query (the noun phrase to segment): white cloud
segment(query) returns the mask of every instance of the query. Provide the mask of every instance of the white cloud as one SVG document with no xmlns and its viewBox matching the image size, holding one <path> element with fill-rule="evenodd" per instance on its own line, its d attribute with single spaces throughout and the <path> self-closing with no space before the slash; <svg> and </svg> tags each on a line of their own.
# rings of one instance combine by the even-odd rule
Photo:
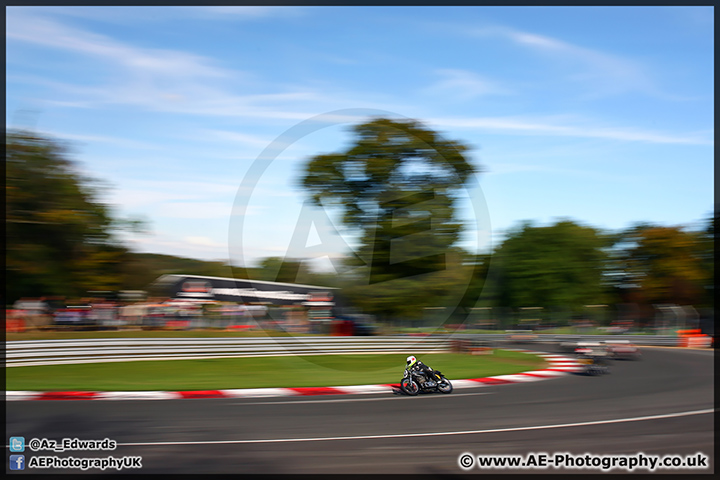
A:
<svg viewBox="0 0 720 480">
<path fill-rule="evenodd" d="M 251 216 L 256 216 L 269 209 L 265 206 L 253 205 L 242 204 L 240 203 L 236 203 L 232 206 L 231 213 L 232 216 L 244 217 Z"/>
<path fill-rule="evenodd" d="M 215 141 L 220 140 L 239 144 L 257 149 L 264 149 L 276 139 L 265 136 L 253 135 L 232 131 L 212 129 L 204 129 L 198 133 L 199 135 L 198 139 L 206 141 Z"/>
<path fill-rule="evenodd" d="M 209 15 L 215 18 L 233 20 L 246 18 L 251 19 L 282 16 L 297 16 L 302 14 L 302 9 L 297 7 L 279 6 L 195 6 L 191 7 L 176 7 L 180 10 L 185 10 L 191 15 L 196 16 L 199 14 Z"/>
<path fill-rule="evenodd" d="M 147 207 L 159 203 L 190 199 L 194 196 L 181 193 L 163 192 L 122 188 L 114 190 L 110 196 L 112 203 L 121 205 L 125 208 L 133 209 L 140 207 Z"/>
<path fill-rule="evenodd" d="M 201 198 L 205 195 L 218 194 L 227 194 L 234 193 L 238 190 L 238 185 L 233 183 L 227 183 L 225 179 L 209 180 L 201 181 L 199 180 L 195 181 L 160 180 L 136 180 L 131 183 L 141 188 L 150 191 L 183 192 L 186 198 Z"/>
<path fill-rule="evenodd" d="M 487 171 L 483 174 L 488 176 L 493 175 L 502 175 L 518 173 L 548 171 L 549 169 L 540 165 L 524 164 L 517 164 L 505 162 L 499 162 L 491 166 L 487 166 Z"/>
<path fill-rule="evenodd" d="M 154 253 L 161 252 L 165 254 L 198 259 L 222 261 L 227 262 L 229 257 L 227 245 L 208 239 L 201 237 L 192 237 L 180 239 L 173 236 L 158 234 L 126 238 L 132 251 Z"/>
<path fill-rule="evenodd" d="M 13 42 L 22 42 L 82 55 L 91 59 L 93 76 L 81 85 L 35 77 L 28 80 L 46 87 L 57 95 L 40 101 L 70 107 L 97 108 L 109 105 L 125 105 L 151 111 L 195 115 L 248 118 L 255 122 L 259 120 L 302 121 L 315 117 L 320 113 L 352 105 L 362 104 L 369 108 L 387 108 L 388 104 L 364 93 L 334 91 L 326 85 L 311 87 L 272 82 L 248 72 L 227 68 L 213 58 L 176 50 L 145 48 L 120 42 L 108 36 L 75 28 L 39 14 L 34 9 L 15 9 L 8 12 L 6 38 L 10 49 Z M 337 118 L 324 117 L 321 121 L 357 121 L 357 115 L 338 115 Z M 110 78 L 106 82 L 97 78 Z"/>
<path fill-rule="evenodd" d="M 167 202 L 159 205 L 156 211 L 156 217 L 190 219 L 230 218 L 232 205 L 224 202 Z"/>
<path fill-rule="evenodd" d="M 477 129 L 516 134 L 532 134 L 561 136 L 585 138 L 599 138 L 623 141 L 643 142 L 661 144 L 679 144 L 712 146 L 714 142 L 711 136 L 706 132 L 699 132 L 687 134 L 668 133 L 647 131 L 629 127 L 608 127 L 593 125 L 577 125 L 567 125 L 559 124 L 543 119 L 512 117 L 468 117 L 464 118 L 454 117 L 434 118 L 430 122 L 444 127 Z"/>
<path fill-rule="evenodd" d="M 260 96 L 230 97 L 220 86 L 220 82 L 232 79 L 236 82 L 248 78 L 243 73 L 219 67 L 213 59 L 181 51 L 165 49 L 141 48 L 118 42 L 107 36 L 73 28 L 39 15 L 27 14 L 24 9 L 7 17 L 6 37 L 8 42 L 19 41 L 88 56 L 95 62 L 95 72 L 101 72 L 104 66 L 112 79 L 110 84 L 77 86 L 53 82 L 66 93 L 79 97 L 73 99 L 63 98 L 63 102 L 78 103 L 84 105 L 116 103 L 140 105 L 150 109 L 172 111 L 213 110 L 224 104 L 225 108 L 238 109 L 254 101 L 289 101 L 289 94 L 279 94 L 275 99 L 271 96 Z"/>
<path fill-rule="evenodd" d="M 57 22 L 36 15 L 14 14 L 7 19 L 6 38 L 91 55 L 108 62 L 118 63 L 142 71 L 169 76 L 180 74 L 186 75 L 191 74 L 197 77 L 225 77 L 229 75 L 228 71 L 211 65 L 209 59 L 188 53 L 164 49 L 144 49 L 131 47 L 115 41 L 106 36 L 67 27 Z"/>
<path fill-rule="evenodd" d="M 421 91 L 427 95 L 442 95 L 444 99 L 449 97 L 461 100 L 466 100 L 482 96 L 497 94 L 507 94 L 511 93 L 509 89 L 496 82 L 470 71 L 457 69 L 441 69 L 434 72 L 441 77 L 441 80 Z"/>
<path fill-rule="evenodd" d="M 597 97 L 609 94 L 625 93 L 631 91 L 665 96 L 656 85 L 652 76 L 640 62 L 618 55 L 576 45 L 551 37 L 501 26 L 492 26 L 460 30 L 471 36 L 478 37 L 485 37 L 489 36 L 502 38 L 555 60 L 565 62 L 576 69 L 575 73 L 569 74 L 566 78 L 573 81 L 579 81 L 588 83 L 588 95 Z"/>
<path fill-rule="evenodd" d="M 164 147 L 149 143 L 120 137 L 116 137 L 105 135 L 95 135 L 79 134 L 55 131 L 41 130 L 37 132 L 42 135 L 59 139 L 79 142 L 84 143 L 103 143 L 112 145 L 118 147 L 151 150 L 159 150 Z"/>
<path fill-rule="evenodd" d="M 175 218 L 215 218 L 229 215 L 232 207 L 231 203 L 237 190 L 237 185 L 222 182 L 202 181 L 146 180 L 123 179 L 118 186 L 114 187 L 109 193 L 109 201 L 130 210 L 149 209 L 160 215 Z M 218 201 L 219 197 L 227 198 L 227 201 Z"/>
<path fill-rule="evenodd" d="M 213 240 L 207 237 L 199 236 L 192 236 L 188 237 L 184 237 L 184 241 L 191 245 L 203 246 L 207 247 L 218 248 L 223 248 L 227 249 L 227 244 L 220 243 Z"/>
<path fill-rule="evenodd" d="M 626 174 L 621 174 L 616 172 L 610 173 L 600 170 L 591 168 L 569 168 L 549 165 L 545 162 L 534 164 L 526 164 L 512 163 L 503 161 L 487 165 L 487 171 L 483 174 L 488 176 L 501 175 L 507 175 L 532 172 L 536 173 L 553 174 L 555 178 L 566 177 L 577 177 L 591 179 L 594 183 L 605 182 L 627 182 L 630 177 Z"/>
<path fill-rule="evenodd" d="M 140 14 L 137 8 L 124 6 L 114 6 L 56 7 L 46 6 L 42 8 L 43 13 L 71 17 L 81 18 L 118 24 L 158 23 L 169 22 L 187 18 L 196 19 L 202 17 L 215 20 L 237 21 L 284 17 L 293 17 L 302 15 L 303 7 L 269 6 L 143 6 Z M 26 12 L 37 11 L 37 7 L 26 7 L 15 6 L 7 8 L 8 12 Z"/>
</svg>

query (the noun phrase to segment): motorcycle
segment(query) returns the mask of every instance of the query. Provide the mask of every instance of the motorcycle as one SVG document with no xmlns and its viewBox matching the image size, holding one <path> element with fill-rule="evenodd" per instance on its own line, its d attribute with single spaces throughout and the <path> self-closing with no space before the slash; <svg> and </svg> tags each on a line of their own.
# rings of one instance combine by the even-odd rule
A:
<svg viewBox="0 0 720 480">
<path fill-rule="evenodd" d="M 576 360 L 581 364 L 583 368 L 583 373 L 587 375 L 594 376 L 608 374 L 610 373 L 609 365 L 607 363 L 604 359 L 598 357 L 588 356 L 581 356 Z"/>
<path fill-rule="evenodd" d="M 424 372 L 416 371 L 411 371 L 405 369 L 403 377 L 400 383 L 400 387 L 401 391 L 409 395 L 414 396 L 421 392 L 439 392 L 447 394 L 453 392 L 453 387 L 450 381 L 443 376 L 441 372 L 437 370 L 433 370 L 432 374 L 432 378 L 427 378 Z"/>
</svg>

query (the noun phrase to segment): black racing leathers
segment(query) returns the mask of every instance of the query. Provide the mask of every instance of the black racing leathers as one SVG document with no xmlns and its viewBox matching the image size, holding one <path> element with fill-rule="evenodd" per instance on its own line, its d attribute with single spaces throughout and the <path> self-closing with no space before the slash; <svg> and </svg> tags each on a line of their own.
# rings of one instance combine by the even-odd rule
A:
<svg viewBox="0 0 720 480">
<path fill-rule="evenodd" d="M 418 360 L 415 364 L 410 367 L 409 368 L 411 372 L 421 372 L 425 374 L 427 381 L 437 382 L 433 375 L 433 369 L 429 367 L 420 361 Z"/>
</svg>

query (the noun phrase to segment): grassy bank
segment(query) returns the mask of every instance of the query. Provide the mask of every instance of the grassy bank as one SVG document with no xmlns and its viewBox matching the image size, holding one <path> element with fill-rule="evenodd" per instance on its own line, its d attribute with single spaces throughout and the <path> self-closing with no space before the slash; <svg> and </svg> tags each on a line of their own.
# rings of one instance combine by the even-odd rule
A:
<svg viewBox="0 0 720 480">
<path fill-rule="evenodd" d="M 266 357 L 219 359 L 177 360 L 22 367 L 6 368 L 6 390 L 51 391 L 140 391 L 157 390 L 170 391 L 278 387 L 307 387 L 397 383 L 402 377 L 406 354 L 368 354 L 364 355 L 341 355 Z M 449 353 L 420 355 L 420 359 L 432 367 L 440 370 L 450 379 L 478 378 L 503 374 L 510 374 L 545 367 L 545 362 L 539 357 L 518 352 L 496 350 L 493 355 L 473 355 Z"/>
</svg>

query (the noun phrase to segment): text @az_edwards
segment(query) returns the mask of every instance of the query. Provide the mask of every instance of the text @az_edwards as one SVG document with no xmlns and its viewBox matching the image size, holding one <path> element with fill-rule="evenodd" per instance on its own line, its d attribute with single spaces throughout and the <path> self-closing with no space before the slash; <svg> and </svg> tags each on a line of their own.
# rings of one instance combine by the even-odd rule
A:
<svg viewBox="0 0 720 480">
<path fill-rule="evenodd" d="M 76 438 L 64 438 L 59 441 L 45 438 L 40 439 L 34 438 L 28 442 L 28 447 L 32 452 L 45 451 L 61 452 L 70 451 L 112 451 L 116 449 L 117 445 L 117 441 L 106 438 L 102 440 L 83 440 Z"/>
</svg>

